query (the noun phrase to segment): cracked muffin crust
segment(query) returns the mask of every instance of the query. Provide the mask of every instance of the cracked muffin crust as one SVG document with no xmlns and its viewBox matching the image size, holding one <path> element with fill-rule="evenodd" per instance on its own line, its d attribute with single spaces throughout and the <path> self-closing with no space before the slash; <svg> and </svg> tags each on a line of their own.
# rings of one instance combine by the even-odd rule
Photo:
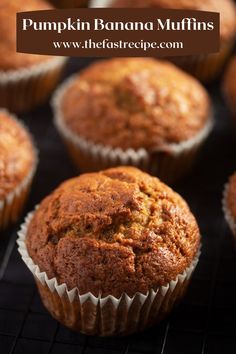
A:
<svg viewBox="0 0 236 354">
<path fill-rule="evenodd" d="M 35 150 L 31 138 L 26 130 L 14 119 L 5 111 L 0 111 L 0 200 L 4 198 L 18 186 L 25 179 L 32 169 L 36 162 Z"/>
<path fill-rule="evenodd" d="M 74 79 L 63 95 L 61 105 L 64 123 L 74 134 L 86 139 L 91 142 L 125 150 L 129 148 L 137 149 L 144 148 L 150 151 L 167 146 L 172 143 L 179 143 L 194 137 L 205 127 L 210 117 L 211 111 L 209 96 L 206 91 L 199 82 L 170 63 L 146 58 L 124 58 L 100 61 L 92 65 L 80 73 L 78 77 Z"/>
<path fill-rule="evenodd" d="M 227 41 L 232 39 L 235 37 L 236 29 L 236 8 L 234 2 L 231 0 L 134 0 L 115 0 L 111 7 L 145 7 L 168 8 L 175 9 L 196 10 L 205 11 L 220 12 L 220 36 L 222 41 Z"/>
<path fill-rule="evenodd" d="M 81 294 L 91 291 L 96 297 L 100 292 L 103 296 L 110 295 L 118 297 L 124 292 L 131 296 L 138 292 L 144 293 L 159 286 L 164 285 L 173 280 L 191 264 L 199 249 L 200 237 L 198 226 L 185 201 L 176 193 L 156 178 L 150 176 L 133 167 L 118 167 L 97 173 L 85 174 L 65 182 L 49 196 L 43 200 L 30 223 L 26 237 L 26 245 L 30 256 L 39 267 L 41 271 L 45 271 L 49 278 L 56 277 L 59 284 L 66 283 L 68 290 L 78 286 Z"/>
<path fill-rule="evenodd" d="M 226 96 L 226 98 L 233 113 L 236 117 L 236 56 L 234 56 L 231 60 L 228 67 L 226 71 L 224 82 L 224 92 Z"/>
</svg>

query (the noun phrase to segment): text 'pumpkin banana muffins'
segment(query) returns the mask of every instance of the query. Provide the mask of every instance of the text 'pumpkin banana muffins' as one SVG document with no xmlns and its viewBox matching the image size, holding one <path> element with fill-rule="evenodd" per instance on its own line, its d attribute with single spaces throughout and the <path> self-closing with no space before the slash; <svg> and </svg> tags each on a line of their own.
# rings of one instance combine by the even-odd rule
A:
<svg viewBox="0 0 236 354">
<path fill-rule="evenodd" d="M 16 13 L 20 12 L 42 10 L 53 9 L 46 0 L 1 0 L 0 7 L 0 106 L 5 107 L 12 111 L 19 112 L 29 110 L 46 100 L 58 82 L 65 64 L 65 58 L 53 57 L 21 53 L 16 53 Z"/>
<path fill-rule="evenodd" d="M 159 321 L 167 314 L 183 295 L 189 282 L 190 277 L 198 261 L 200 240 L 200 233 L 195 219 L 185 201 L 176 193 L 157 179 L 132 167 L 119 167 L 97 173 L 85 174 L 65 182 L 43 201 L 35 211 L 28 216 L 19 234 L 18 245 L 23 259 L 35 277 L 42 300 L 49 312 L 64 325 L 87 334 L 107 336 L 114 335 L 124 335 L 141 330 Z"/>
<path fill-rule="evenodd" d="M 218 74 L 222 72 L 222 69 L 231 51 L 235 41 L 236 33 L 236 6 L 233 0 L 134 0 L 93 0 L 90 6 L 101 7 L 114 7 L 145 8 L 150 7 L 164 9 L 172 9 L 193 10 L 217 12 L 220 12 L 220 44 L 221 48 L 219 53 L 215 54 L 183 57 L 174 58 L 175 63 L 179 65 L 202 81 L 207 82 L 215 78 Z"/>
<path fill-rule="evenodd" d="M 236 173 L 234 173 L 230 178 L 227 184 L 225 185 L 223 197 L 223 209 L 225 218 L 232 232 L 236 243 Z"/>
<path fill-rule="evenodd" d="M 23 125 L 13 116 L 6 111 L 0 109 L 0 231 L 4 229 L 17 220 L 24 206 L 36 168 L 37 160 L 37 153 L 34 147 L 31 137 Z"/>
<path fill-rule="evenodd" d="M 226 71 L 224 82 L 224 88 L 223 86 L 225 97 L 234 116 L 236 119 L 236 56 L 234 56 L 230 62 L 228 67 Z"/>
<path fill-rule="evenodd" d="M 79 74 L 74 76 L 59 88 L 54 97 L 53 103 L 56 126 L 67 146 L 70 154 L 78 167 L 83 171 L 97 171 L 109 167 L 120 165 L 134 165 L 159 177 L 165 181 L 172 182 L 179 178 L 187 173 L 200 147 L 208 135 L 212 126 L 211 107 L 209 97 L 206 91 L 199 82 L 173 65 L 167 62 L 141 58 L 124 58 L 100 61 L 93 64 Z"/>
</svg>

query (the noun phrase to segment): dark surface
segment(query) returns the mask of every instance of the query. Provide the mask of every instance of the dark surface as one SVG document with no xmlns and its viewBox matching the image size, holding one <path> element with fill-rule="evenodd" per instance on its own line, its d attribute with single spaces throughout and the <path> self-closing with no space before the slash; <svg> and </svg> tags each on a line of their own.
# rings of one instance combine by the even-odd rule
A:
<svg viewBox="0 0 236 354">
<path fill-rule="evenodd" d="M 209 88 L 215 104 L 217 124 L 191 174 L 179 184 L 174 187 L 189 203 L 199 223 L 203 237 L 203 246 L 201 258 L 186 297 L 165 322 L 141 334 L 126 338 L 118 338 L 101 339 L 77 334 L 66 329 L 53 320 L 41 304 L 32 276 L 20 258 L 15 246 L 16 232 L 20 224 L 1 235 L 0 242 L 0 353 L 35 354 L 43 353 L 64 354 L 117 354 L 121 353 L 138 354 L 150 353 L 171 354 L 236 354 L 236 256 L 231 236 L 222 214 L 221 207 L 222 188 L 228 177 L 236 168 L 236 133 L 231 125 L 230 116 L 223 103 L 218 83 Z M 52 124 L 52 115 L 49 106 L 45 106 L 23 117 L 35 137 L 40 153 L 40 163 L 27 208 L 27 212 L 63 180 L 75 175 L 76 171 L 68 159 L 65 149 Z M 75 59 L 70 65 L 68 72 L 74 72 L 86 63 Z"/>
</svg>

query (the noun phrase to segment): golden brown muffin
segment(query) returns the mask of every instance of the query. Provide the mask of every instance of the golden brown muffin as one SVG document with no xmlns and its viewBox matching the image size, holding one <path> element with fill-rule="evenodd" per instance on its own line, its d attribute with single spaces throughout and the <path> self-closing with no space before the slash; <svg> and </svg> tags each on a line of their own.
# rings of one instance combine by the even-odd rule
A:
<svg viewBox="0 0 236 354">
<path fill-rule="evenodd" d="M 236 55 L 230 62 L 225 75 L 224 84 L 224 92 L 227 100 L 229 104 L 231 110 L 234 115 L 236 116 Z"/>
<path fill-rule="evenodd" d="M 29 254 L 42 271 L 47 273 L 48 278 L 56 277 L 59 284 L 66 283 L 69 290 L 77 286 L 81 294 L 91 292 L 95 295 L 102 294 L 102 296 L 111 295 L 118 297 L 124 292 L 131 296 L 138 292 L 145 293 L 149 290 L 166 284 L 173 280 L 188 267 L 196 256 L 199 249 L 200 237 L 198 226 L 185 201 L 177 194 L 157 179 L 131 167 L 119 167 L 98 173 L 88 174 L 66 181 L 41 203 L 29 225 L 26 237 L 26 243 Z"/>
<path fill-rule="evenodd" d="M 13 223 L 17 221 L 23 209 L 28 196 L 33 178 L 36 170 L 37 160 L 37 153 L 30 135 L 21 123 L 16 118 L 6 111 L 0 110 L 0 232 L 5 229 Z"/>
<path fill-rule="evenodd" d="M 11 192 L 17 188 L 30 172 L 35 164 L 35 158 L 36 160 L 35 151 L 31 138 L 26 130 L 18 122 L 8 115 L 8 113 L 4 111 L 0 111 L 0 201 Z"/>
<path fill-rule="evenodd" d="M 177 9 L 196 10 L 205 11 L 220 12 L 220 35 L 222 41 L 226 41 L 230 40 L 235 37 L 236 29 L 236 8 L 234 2 L 231 0 L 134 0 L 115 0 L 112 6 L 115 7 L 147 7 L 166 8 Z"/>
<path fill-rule="evenodd" d="M 234 173 L 230 178 L 227 186 L 227 190 L 226 199 L 225 198 L 226 205 L 230 214 L 236 222 L 236 173 Z"/>
<path fill-rule="evenodd" d="M 47 1 L 43 0 L 1 0 L 0 5 L 0 70 L 6 71 L 11 70 L 15 70 L 23 68 L 27 68 L 32 66 L 46 61 L 52 57 L 46 56 L 21 53 L 16 53 L 16 13 L 18 12 L 31 11 L 53 9 Z"/>
<path fill-rule="evenodd" d="M 0 106 L 5 107 L 12 112 L 23 112 L 28 111 L 42 103 L 47 99 L 58 82 L 62 73 L 67 59 L 63 57 L 54 57 L 42 55 L 37 55 L 21 53 L 16 53 L 16 13 L 19 12 L 41 10 L 46 10 L 54 8 L 45 0 L 2 0 L 0 3 Z"/>
<path fill-rule="evenodd" d="M 64 8 L 72 8 L 83 7 L 87 7 L 89 1 L 87 0 L 51 0 L 55 7 Z"/>
<path fill-rule="evenodd" d="M 225 218 L 231 230 L 234 237 L 235 244 L 236 246 L 236 171 L 229 179 L 228 183 L 225 185 L 223 197 L 223 210 Z"/>
<path fill-rule="evenodd" d="M 78 78 L 74 79 L 65 92 L 62 98 L 61 106 L 64 122 L 68 129 L 75 134 L 95 143 L 114 148 L 118 147 L 124 150 L 130 148 L 138 149 L 143 148 L 152 151 L 161 147 L 166 147 L 172 143 L 179 143 L 191 139 L 203 129 L 209 119 L 211 111 L 209 98 L 207 92 L 196 80 L 169 63 L 152 59 L 136 58 L 124 58 L 96 62 L 79 74 Z"/>
<path fill-rule="evenodd" d="M 168 58 L 182 68 L 193 75 L 201 81 L 207 83 L 214 79 L 221 74 L 225 64 L 232 51 L 236 35 L 236 6 L 233 0 L 156 0 L 139 0 L 135 1 L 131 0 L 122 0 L 108 1 L 104 0 L 103 6 L 122 7 L 153 7 L 166 9 L 171 8 L 175 9 L 194 10 L 220 12 L 220 42 L 221 44 L 220 51 L 217 53 L 203 55 L 187 56 Z M 95 6 L 99 6 L 99 2 L 98 0 Z"/>
</svg>

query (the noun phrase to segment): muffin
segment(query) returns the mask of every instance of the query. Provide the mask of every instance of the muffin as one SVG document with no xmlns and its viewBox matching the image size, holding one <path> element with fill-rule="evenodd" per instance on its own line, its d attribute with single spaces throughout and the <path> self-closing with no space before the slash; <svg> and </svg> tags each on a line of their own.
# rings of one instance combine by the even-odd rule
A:
<svg viewBox="0 0 236 354">
<path fill-rule="evenodd" d="M 1 231 L 17 220 L 23 208 L 30 189 L 31 182 L 36 169 L 37 158 L 37 154 L 30 135 L 21 123 L 13 116 L 6 111 L 0 109 L 0 231 Z"/>
<path fill-rule="evenodd" d="M 93 0 L 92 6 L 99 7 L 107 6 L 118 7 L 141 7 L 172 8 L 190 10 L 211 11 L 220 13 L 220 38 L 221 48 L 219 53 L 207 55 L 182 57 L 174 58 L 174 62 L 204 82 L 209 82 L 221 73 L 224 65 L 231 52 L 235 40 L 236 32 L 236 7 L 233 0 L 135 0 L 137 1 L 129 0 Z"/>
<path fill-rule="evenodd" d="M 120 165 L 133 165 L 149 172 L 168 182 L 173 182 L 187 173 L 200 147 L 205 140 L 211 129 L 212 125 L 210 100 L 206 91 L 196 80 L 169 63 L 146 58 L 123 58 L 100 61 L 93 64 L 79 74 L 74 76 L 59 88 L 54 97 L 53 104 L 56 126 L 67 146 L 71 157 L 82 171 L 89 172 Z"/>
<path fill-rule="evenodd" d="M 225 218 L 232 232 L 236 243 L 236 173 L 234 173 L 230 178 L 227 184 L 225 185 L 223 197 L 223 210 Z"/>
<path fill-rule="evenodd" d="M 200 233 L 195 219 L 185 201 L 176 193 L 157 179 L 132 167 L 118 167 L 97 173 L 85 174 L 65 182 L 43 201 L 33 214 L 29 215 L 19 234 L 19 250 L 35 278 L 43 303 L 52 315 L 63 324 L 72 329 L 88 334 L 105 336 L 116 335 L 124 335 L 141 330 L 161 320 L 181 298 L 188 284 L 190 276 L 198 261 L 200 242 Z"/>
<path fill-rule="evenodd" d="M 228 67 L 226 71 L 224 82 L 224 88 L 223 86 L 225 97 L 234 116 L 236 117 L 236 56 L 234 56 L 230 62 Z"/>
<path fill-rule="evenodd" d="M 28 110 L 44 102 L 55 87 L 59 79 L 65 64 L 65 58 L 53 57 L 21 53 L 16 52 L 16 12 L 43 10 L 41 9 L 53 9 L 45 0 L 1 0 L 0 11 L 0 100 L 0 106 L 5 107 L 12 111 L 19 112 Z"/>
<path fill-rule="evenodd" d="M 51 2 L 55 7 L 64 8 L 72 8 L 83 7 L 87 7 L 88 5 L 88 0 L 51 0 Z"/>
</svg>

